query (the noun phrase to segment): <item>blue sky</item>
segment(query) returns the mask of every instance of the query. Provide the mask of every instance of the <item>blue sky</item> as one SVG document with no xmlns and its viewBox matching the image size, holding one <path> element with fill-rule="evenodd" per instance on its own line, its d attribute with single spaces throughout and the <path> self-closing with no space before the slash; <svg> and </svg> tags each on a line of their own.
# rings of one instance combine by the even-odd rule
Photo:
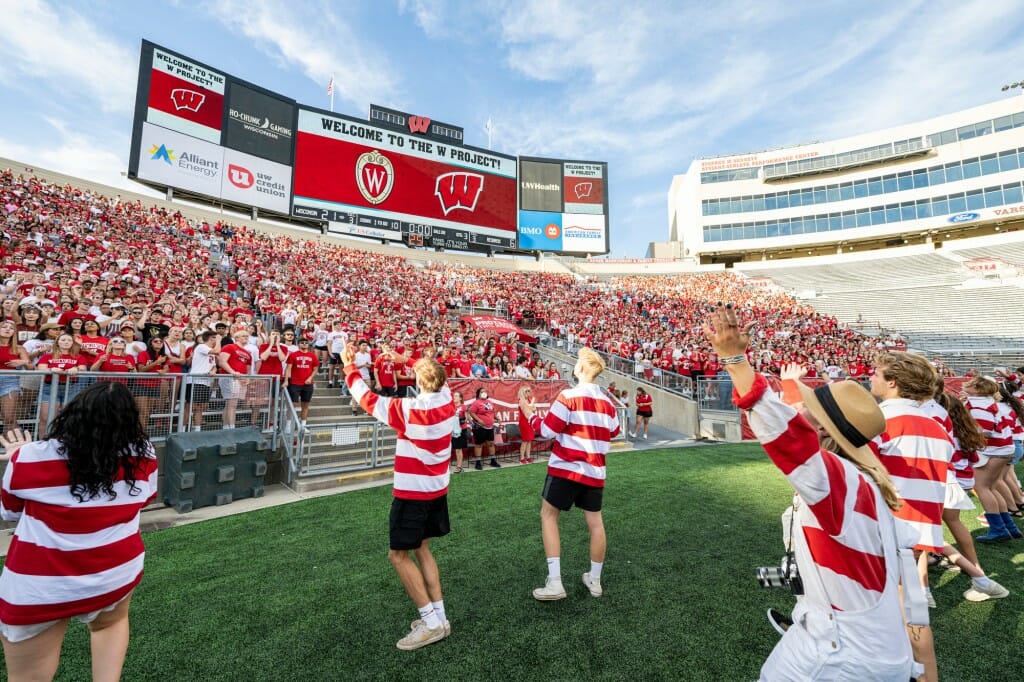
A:
<svg viewBox="0 0 1024 682">
<path fill-rule="evenodd" d="M 370 102 L 464 126 L 468 143 L 486 147 L 485 121 L 492 118 L 494 149 L 508 153 L 609 161 L 612 256 L 643 257 L 649 242 L 668 239 L 667 192 L 673 175 L 686 171 L 693 157 L 763 149 L 812 140 L 825 140 L 922 119 L 1006 97 L 999 86 L 1024 78 L 1021 4 L 1011 0 L 868 2 L 740 0 L 694 2 L 378 0 L 374 1 L 230 0 L 147 2 L 4 1 L 5 26 L 0 41 L 0 155 L 137 190 L 120 175 L 126 169 L 141 38 L 145 38 L 304 103 L 327 107 L 326 84 L 335 75 L 335 111 L 365 118 Z"/>
</svg>

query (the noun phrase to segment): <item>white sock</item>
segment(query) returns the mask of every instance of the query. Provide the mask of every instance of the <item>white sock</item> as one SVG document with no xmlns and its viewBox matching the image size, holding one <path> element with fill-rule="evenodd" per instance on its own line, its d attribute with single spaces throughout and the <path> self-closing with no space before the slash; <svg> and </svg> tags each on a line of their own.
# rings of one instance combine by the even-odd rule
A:
<svg viewBox="0 0 1024 682">
<path fill-rule="evenodd" d="M 443 600 L 440 601 L 432 602 L 432 605 L 436 614 L 437 614 L 439 621 L 443 624 L 446 620 L 446 614 Z"/>
<path fill-rule="evenodd" d="M 972 578 L 973 584 L 980 589 L 989 589 L 991 586 L 991 580 L 986 576 L 984 577 L 976 578 Z"/>
<path fill-rule="evenodd" d="M 560 557 L 547 557 L 548 574 L 548 578 L 561 580 Z"/>
<path fill-rule="evenodd" d="M 428 629 L 433 630 L 441 626 L 441 622 L 432 604 L 428 602 L 428 604 L 423 607 L 418 607 L 419 614 Z"/>
<path fill-rule="evenodd" d="M 193 432 L 199 432 L 201 431 L 201 427 L 199 426 L 193 426 L 192 429 Z"/>
<path fill-rule="evenodd" d="M 603 562 L 597 562 L 591 561 L 590 577 L 595 580 L 599 580 L 603 566 Z"/>
</svg>

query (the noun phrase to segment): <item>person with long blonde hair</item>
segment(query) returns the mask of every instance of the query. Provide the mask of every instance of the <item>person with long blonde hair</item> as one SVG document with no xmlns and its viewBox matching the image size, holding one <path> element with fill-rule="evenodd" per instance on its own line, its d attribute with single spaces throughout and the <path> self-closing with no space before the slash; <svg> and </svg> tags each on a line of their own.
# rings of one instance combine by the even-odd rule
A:
<svg viewBox="0 0 1024 682">
<path fill-rule="evenodd" d="M 1000 395 L 996 381 L 977 375 L 964 384 L 965 406 L 978 424 L 986 440 L 986 446 L 978 453 L 979 461 L 975 466 L 976 486 L 975 491 L 982 504 L 989 527 L 989 532 L 976 538 L 980 542 L 996 542 L 1023 537 L 1009 512 L 1012 496 L 1005 479 L 1005 469 L 1011 463 L 1014 452 L 1012 436 L 1012 424 L 1006 418 L 1010 408 L 1004 405 L 1002 410 L 996 396 Z"/>
<path fill-rule="evenodd" d="M 519 412 L 518 423 L 521 441 L 520 448 L 520 464 L 528 464 L 533 462 L 531 455 L 532 444 L 535 439 L 535 432 L 530 422 L 536 412 L 536 400 L 533 394 L 532 386 L 523 384 L 518 393 L 518 402 Z"/>
</svg>

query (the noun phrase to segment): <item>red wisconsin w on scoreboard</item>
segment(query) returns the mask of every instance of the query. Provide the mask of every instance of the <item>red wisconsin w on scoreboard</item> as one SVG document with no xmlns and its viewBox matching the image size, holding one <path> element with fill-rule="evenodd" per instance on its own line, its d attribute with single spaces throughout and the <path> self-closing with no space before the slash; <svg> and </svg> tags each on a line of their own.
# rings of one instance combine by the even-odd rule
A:
<svg viewBox="0 0 1024 682">
<path fill-rule="evenodd" d="M 224 104 L 224 77 L 205 70 L 202 77 L 192 74 L 192 70 L 199 67 L 156 50 L 150 76 L 147 120 L 158 125 L 216 143 L 220 144 Z M 207 80 L 207 75 L 219 80 L 211 87 L 201 84 L 200 80 Z"/>
</svg>

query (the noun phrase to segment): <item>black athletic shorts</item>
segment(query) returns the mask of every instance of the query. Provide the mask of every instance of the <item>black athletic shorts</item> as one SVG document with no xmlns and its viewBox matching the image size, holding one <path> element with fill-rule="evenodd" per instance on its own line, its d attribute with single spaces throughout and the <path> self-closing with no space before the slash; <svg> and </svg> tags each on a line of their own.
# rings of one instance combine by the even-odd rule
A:
<svg viewBox="0 0 1024 682">
<path fill-rule="evenodd" d="M 314 384 L 303 384 L 299 385 L 293 384 L 288 384 L 288 392 L 291 402 L 295 403 L 296 402 L 307 403 L 311 402 L 314 390 Z"/>
<path fill-rule="evenodd" d="M 329 353 L 329 365 L 338 365 L 341 363 L 340 354 L 336 353 Z"/>
<path fill-rule="evenodd" d="M 452 449 L 467 449 L 467 433 L 466 429 L 461 429 L 458 436 L 453 436 L 451 443 Z"/>
<path fill-rule="evenodd" d="M 449 515 L 446 495 L 432 500 L 408 500 L 393 498 L 389 521 L 390 533 L 390 550 L 411 550 L 420 548 L 424 539 L 447 535 L 450 531 Z"/>
<path fill-rule="evenodd" d="M 209 402 L 211 393 L 211 387 L 204 384 L 194 383 L 187 383 L 185 399 L 188 402 L 193 402 L 201 404 L 205 404 Z"/>
<path fill-rule="evenodd" d="M 581 509 L 592 512 L 601 511 L 603 494 L 603 487 L 598 488 L 586 485 L 578 482 L 548 474 L 546 478 L 542 492 L 542 498 L 561 511 L 569 511 L 574 504 Z"/>
<path fill-rule="evenodd" d="M 494 428 L 483 428 L 476 425 L 473 429 L 473 437 L 475 445 L 481 445 L 485 443 L 494 441 Z"/>
</svg>

